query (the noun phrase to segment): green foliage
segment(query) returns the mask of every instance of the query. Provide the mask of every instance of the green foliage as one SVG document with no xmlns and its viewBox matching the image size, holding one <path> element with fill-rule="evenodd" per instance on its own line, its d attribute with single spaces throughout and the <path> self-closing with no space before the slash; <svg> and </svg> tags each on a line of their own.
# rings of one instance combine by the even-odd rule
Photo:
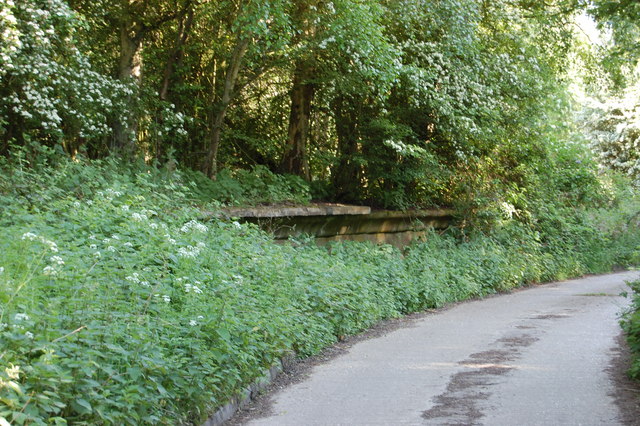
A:
<svg viewBox="0 0 640 426">
<path fill-rule="evenodd" d="M 39 1 L 5 1 L 0 7 L 0 129 L 0 150 L 7 152 L 9 143 L 25 144 L 32 140 L 51 145 L 62 144 L 68 152 L 73 153 L 83 144 L 87 144 L 101 140 L 110 133 L 109 123 L 120 119 L 120 115 L 126 107 L 120 100 L 132 89 L 95 71 L 91 66 L 87 57 L 77 49 L 76 42 L 77 18 L 64 1 Z"/>
<path fill-rule="evenodd" d="M 220 172 L 214 182 L 199 172 L 184 171 L 184 176 L 192 182 L 193 191 L 198 194 L 198 198 L 204 201 L 216 200 L 225 204 L 240 205 L 273 204 L 308 204 L 310 200 L 310 191 L 309 184 L 299 177 L 291 175 L 281 175 L 272 173 L 265 166 L 256 166 L 250 170 L 239 169 L 234 171 L 227 169 Z"/>
<path fill-rule="evenodd" d="M 624 173 L 634 180 L 636 184 L 640 183 L 640 153 L 637 142 L 640 135 L 640 105 L 637 100 L 640 92 L 640 86 L 637 82 L 618 98 L 610 98 L 605 102 L 592 105 L 583 121 L 589 132 L 592 147 L 599 161 L 604 167 Z"/>
<path fill-rule="evenodd" d="M 640 281 L 636 280 L 628 283 L 632 294 L 628 295 L 631 299 L 631 305 L 625 313 L 621 321 L 621 325 L 626 335 L 626 339 L 633 355 L 633 360 L 630 368 L 628 372 L 629 376 L 636 380 L 640 380 Z"/>
<path fill-rule="evenodd" d="M 604 271 L 613 266 L 640 262 L 638 227 L 628 225 L 633 206 L 623 207 L 621 215 L 610 209 L 581 211 L 550 203 L 537 210 L 536 227 L 506 218 L 490 233 L 451 231 L 442 235 L 430 234 L 424 243 L 413 245 L 403 253 L 393 247 L 347 242 L 320 248 L 311 241 L 294 241 L 287 245 L 272 244 L 270 236 L 251 225 L 214 220 L 204 223 L 194 201 L 199 198 L 189 176 L 132 163 L 125 168 L 116 161 L 71 161 L 57 154 L 24 152 L 13 163 L 1 162 L 0 167 L 0 416 L 15 424 L 156 424 L 199 423 L 286 353 L 293 351 L 305 357 L 346 336 L 364 329 L 379 320 L 472 297 L 477 297 L 535 282 Z M 257 171 L 265 180 L 271 179 L 267 172 Z"/>
</svg>

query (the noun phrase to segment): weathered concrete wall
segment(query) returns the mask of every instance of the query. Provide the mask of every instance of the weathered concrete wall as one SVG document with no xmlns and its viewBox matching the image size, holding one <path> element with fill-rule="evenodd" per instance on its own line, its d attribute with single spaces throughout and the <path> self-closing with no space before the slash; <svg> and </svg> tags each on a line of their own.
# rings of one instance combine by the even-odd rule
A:
<svg viewBox="0 0 640 426">
<path fill-rule="evenodd" d="M 315 206 L 295 207 L 230 208 L 223 211 L 223 216 L 257 224 L 272 233 L 277 240 L 285 240 L 289 238 L 307 234 L 315 237 L 319 243 L 344 240 L 367 241 L 390 244 L 400 247 L 408 245 L 413 240 L 424 238 L 429 229 L 443 229 L 449 226 L 452 220 L 453 211 L 444 209 L 399 211 L 371 211 L 370 207 L 338 205 L 313 205 Z"/>
</svg>

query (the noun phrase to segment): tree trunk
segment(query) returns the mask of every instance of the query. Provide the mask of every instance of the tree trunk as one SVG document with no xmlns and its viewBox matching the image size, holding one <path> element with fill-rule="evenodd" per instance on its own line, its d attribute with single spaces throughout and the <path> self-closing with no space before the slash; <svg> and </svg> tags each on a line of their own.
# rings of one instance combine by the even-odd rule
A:
<svg viewBox="0 0 640 426">
<path fill-rule="evenodd" d="M 175 46 L 173 48 L 169 54 L 163 75 L 163 79 L 159 93 L 160 100 L 167 100 L 170 85 L 176 66 L 181 63 L 184 45 L 185 45 L 190 33 L 194 18 L 194 13 L 193 8 L 189 8 L 181 18 Z"/>
<path fill-rule="evenodd" d="M 139 35 L 132 36 L 127 25 L 122 25 L 120 29 L 120 54 L 118 72 L 118 76 L 121 81 L 126 82 L 134 81 L 139 88 L 141 83 L 142 63 L 142 58 L 140 52 L 143 38 Z M 133 154 L 135 147 L 135 140 L 132 136 L 136 134 L 137 130 L 137 123 L 133 111 L 128 111 L 126 117 L 124 117 L 124 122 L 116 122 L 114 128 L 114 140 L 112 146 L 112 150 L 118 151 L 128 155 Z M 133 95 L 127 96 L 127 104 L 132 107 L 133 101 Z"/>
<path fill-rule="evenodd" d="M 307 180 L 310 180 L 310 174 L 307 153 L 307 143 L 309 130 L 312 100 L 315 93 L 315 87 L 311 80 L 313 73 L 313 68 L 303 61 L 298 61 L 295 68 L 292 87 L 290 95 L 291 101 L 291 108 L 289 122 L 287 143 L 281 166 L 284 172 L 294 174 L 302 177 Z"/>
<path fill-rule="evenodd" d="M 334 103 L 334 114 L 338 139 L 338 146 L 339 162 L 332 172 L 333 176 L 332 180 L 337 200 L 349 202 L 353 202 L 358 201 L 358 194 L 360 186 L 361 172 L 356 157 L 358 153 L 358 128 L 357 123 L 358 109 L 354 102 L 350 102 L 342 96 L 338 96 Z"/>
<path fill-rule="evenodd" d="M 235 94 L 234 89 L 237 81 L 243 58 L 247 51 L 250 40 L 238 38 L 237 42 L 229 62 L 225 77 L 224 87 L 220 103 L 216 111 L 212 115 L 211 132 L 210 136 L 208 154 L 203 168 L 205 173 L 210 179 L 215 179 L 217 174 L 217 158 L 224 121 L 228 108 Z"/>
</svg>

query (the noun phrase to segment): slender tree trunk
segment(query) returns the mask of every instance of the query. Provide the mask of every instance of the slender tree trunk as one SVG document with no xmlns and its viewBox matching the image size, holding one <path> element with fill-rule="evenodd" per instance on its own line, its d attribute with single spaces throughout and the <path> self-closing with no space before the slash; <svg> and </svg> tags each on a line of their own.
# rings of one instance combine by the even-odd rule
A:
<svg viewBox="0 0 640 426">
<path fill-rule="evenodd" d="M 118 76 L 121 81 L 127 82 L 134 81 L 139 88 L 142 76 L 142 58 L 140 52 L 142 44 L 142 39 L 141 35 L 131 35 L 130 31 L 127 25 L 122 25 L 120 29 L 120 54 L 118 72 Z M 135 148 L 135 141 L 134 136 L 137 131 L 137 123 L 133 111 L 127 111 L 124 122 L 116 122 L 114 129 L 114 138 L 112 150 L 118 151 L 128 155 L 132 154 Z M 129 95 L 127 99 L 127 103 L 130 107 L 133 106 L 133 95 Z"/>
<path fill-rule="evenodd" d="M 315 89 L 314 84 L 310 81 L 313 75 L 313 68 L 303 61 L 299 61 L 296 65 L 290 97 L 291 101 L 287 143 L 281 166 L 284 172 L 294 174 L 302 177 L 307 180 L 310 180 L 310 174 L 307 153 L 307 143 L 309 131 L 312 101 L 315 93 Z"/>
<path fill-rule="evenodd" d="M 217 174 L 217 157 L 221 139 L 222 129 L 227 111 L 235 94 L 234 90 L 236 85 L 243 58 L 247 51 L 250 41 L 249 39 L 238 38 L 237 42 L 227 67 L 222 96 L 217 109 L 212 116 L 211 130 L 207 157 L 204 166 L 204 171 L 211 179 L 215 179 Z"/>
<path fill-rule="evenodd" d="M 336 131 L 338 138 L 338 145 L 339 163 L 333 170 L 333 176 L 332 180 L 337 200 L 352 202 L 357 201 L 360 184 L 361 174 L 360 166 L 355 159 L 358 152 L 358 109 L 355 103 L 347 101 L 343 96 L 338 96 L 334 103 L 334 114 L 336 125 Z"/>
<path fill-rule="evenodd" d="M 315 86 L 313 81 L 315 74 L 313 52 L 297 59 L 294 71 L 291 91 L 290 93 L 291 105 L 287 139 L 284 153 L 281 163 L 281 168 L 283 172 L 294 174 L 310 181 L 310 175 L 307 152 L 307 144 L 309 132 L 312 102 L 315 92 Z M 296 0 L 297 5 L 293 19 L 300 30 L 294 42 L 298 43 L 305 39 L 311 38 L 315 35 L 316 27 L 310 14 L 313 9 L 317 8 L 318 0 Z"/>
<path fill-rule="evenodd" d="M 164 70 L 162 83 L 159 93 L 160 100 L 167 100 L 172 77 L 173 77 L 177 65 L 181 63 L 183 54 L 183 50 L 190 33 L 194 18 L 194 13 L 193 8 L 188 8 L 180 21 L 179 28 L 175 45 L 169 54 L 166 65 Z"/>
</svg>

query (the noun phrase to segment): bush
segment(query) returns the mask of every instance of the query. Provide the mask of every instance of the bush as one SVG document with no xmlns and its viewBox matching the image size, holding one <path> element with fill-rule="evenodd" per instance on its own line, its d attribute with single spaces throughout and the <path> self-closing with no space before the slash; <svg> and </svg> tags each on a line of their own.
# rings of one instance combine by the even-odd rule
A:
<svg viewBox="0 0 640 426">
<path fill-rule="evenodd" d="M 628 283 L 632 292 L 630 296 L 632 301 L 630 306 L 623 316 L 621 321 L 621 325 L 626 335 L 626 339 L 633 355 L 632 363 L 628 373 L 630 377 L 636 380 L 640 380 L 640 279 L 632 282 Z"/>
</svg>

